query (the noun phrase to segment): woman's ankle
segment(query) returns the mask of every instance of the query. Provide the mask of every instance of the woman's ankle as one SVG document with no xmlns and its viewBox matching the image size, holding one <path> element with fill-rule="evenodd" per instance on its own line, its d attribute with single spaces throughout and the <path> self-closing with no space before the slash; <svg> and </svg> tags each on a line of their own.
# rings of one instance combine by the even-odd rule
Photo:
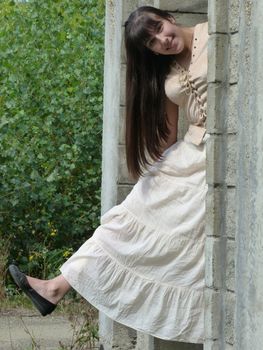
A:
<svg viewBox="0 0 263 350">
<path fill-rule="evenodd" d="M 64 296 L 69 290 L 71 287 L 62 275 L 59 276 L 53 279 L 48 280 L 44 280 L 38 279 L 27 275 L 27 279 L 29 284 L 36 292 L 49 301 L 54 304 L 57 304 Z"/>
<path fill-rule="evenodd" d="M 71 288 L 70 284 L 67 281 L 63 276 L 64 275 L 60 275 L 56 277 L 55 278 L 48 281 L 47 286 L 48 293 L 53 300 L 57 300 L 56 301 L 57 304 L 66 294 Z"/>
</svg>

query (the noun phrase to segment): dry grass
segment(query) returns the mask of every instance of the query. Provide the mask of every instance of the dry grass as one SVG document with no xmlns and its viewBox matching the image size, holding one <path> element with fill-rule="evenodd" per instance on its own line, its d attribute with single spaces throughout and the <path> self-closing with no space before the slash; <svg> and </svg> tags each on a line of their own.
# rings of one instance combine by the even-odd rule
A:
<svg viewBox="0 0 263 350">
<path fill-rule="evenodd" d="M 10 245 L 10 241 L 4 237 L 2 233 L 0 233 L 0 302 L 4 300 L 5 296 L 5 287 L 6 271 L 9 254 Z"/>
<path fill-rule="evenodd" d="M 98 342 L 99 338 L 98 333 L 98 311 L 87 302 L 87 301 L 80 297 L 78 297 L 76 302 L 72 303 L 69 299 L 68 303 L 67 300 L 61 305 L 61 310 L 65 316 L 66 314 L 71 324 L 73 331 L 73 335 L 72 339 L 71 344 L 67 345 L 60 343 L 61 350 L 94 350 L 99 348 Z"/>
</svg>

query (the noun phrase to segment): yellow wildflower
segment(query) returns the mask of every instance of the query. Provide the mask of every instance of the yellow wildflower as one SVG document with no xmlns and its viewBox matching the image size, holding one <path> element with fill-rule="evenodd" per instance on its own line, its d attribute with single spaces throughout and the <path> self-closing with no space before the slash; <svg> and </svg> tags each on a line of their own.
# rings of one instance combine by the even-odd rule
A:
<svg viewBox="0 0 263 350">
<path fill-rule="evenodd" d="M 71 255 L 71 251 L 69 250 L 67 250 L 63 253 L 63 257 L 67 258 L 67 257 Z"/>
<path fill-rule="evenodd" d="M 58 231 L 57 229 L 52 229 L 50 235 L 51 236 L 53 237 L 57 235 Z"/>
</svg>

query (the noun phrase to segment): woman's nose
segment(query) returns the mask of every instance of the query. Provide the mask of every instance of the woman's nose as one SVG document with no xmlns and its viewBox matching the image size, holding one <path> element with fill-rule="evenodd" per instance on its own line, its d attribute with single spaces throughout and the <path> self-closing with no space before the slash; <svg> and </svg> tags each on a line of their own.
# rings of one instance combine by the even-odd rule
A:
<svg viewBox="0 0 263 350">
<path fill-rule="evenodd" d="M 155 36 L 158 41 L 163 42 L 164 39 L 163 35 L 159 34 L 156 34 Z"/>
<path fill-rule="evenodd" d="M 156 34 L 156 38 L 161 44 L 165 46 L 168 45 L 168 38 L 167 38 L 164 36 L 160 34 Z"/>
</svg>

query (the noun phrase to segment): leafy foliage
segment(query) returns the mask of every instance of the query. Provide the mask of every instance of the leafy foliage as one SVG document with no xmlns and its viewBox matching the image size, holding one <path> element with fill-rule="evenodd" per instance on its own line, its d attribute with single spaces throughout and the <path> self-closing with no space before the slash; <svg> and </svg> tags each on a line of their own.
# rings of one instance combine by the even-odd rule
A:
<svg viewBox="0 0 263 350">
<path fill-rule="evenodd" d="M 103 74 L 104 0 L 34 0 L 27 2 L 1 1 L 0 14 L 0 202 L 0 229 L 2 234 L 12 238 L 11 257 L 32 270 L 44 269 L 46 276 L 63 260 L 89 236 L 97 225 L 100 212 L 100 183 Z"/>
</svg>

